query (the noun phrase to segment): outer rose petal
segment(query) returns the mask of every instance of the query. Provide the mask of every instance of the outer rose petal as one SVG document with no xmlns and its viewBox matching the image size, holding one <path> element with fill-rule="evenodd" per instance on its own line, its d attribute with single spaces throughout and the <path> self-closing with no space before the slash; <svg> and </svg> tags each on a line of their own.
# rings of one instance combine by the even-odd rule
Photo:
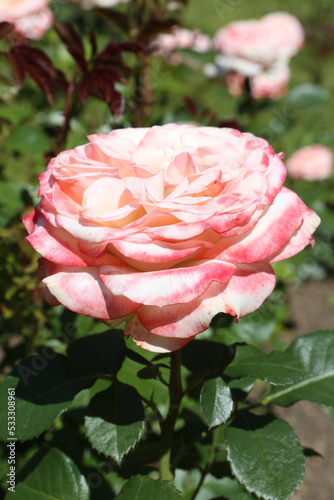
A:
<svg viewBox="0 0 334 500">
<path fill-rule="evenodd" d="M 185 338 L 199 334 L 208 328 L 213 317 L 221 312 L 233 315 L 239 318 L 257 309 L 270 294 L 275 286 L 275 276 L 272 267 L 268 264 L 255 264 L 253 265 L 238 265 L 235 273 L 227 285 L 213 283 L 203 295 L 190 303 L 163 307 L 165 308 L 142 306 L 136 311 L 136 315 L 144 326 L 153 334 L 169 337 L 180 337 Z"/>
<path fill-rule="evenodd" d="M 291 257 L 299 252 L 306 246 L 310 243 L 314 246 L 314 241 L 311 236 L 320 223 L 320 219 L 319 216 L 305 206 L 304 215 L 304 221 L 300 227 L 284 247 L 284 248 L 277 252 L 270 260 L 271 263 L 277 262 Z"/>
<path fill-rule="evenodd" d="M 117 319 L 132 313 L 140 306 L 124 296 L 118 297 L 113 296 L 110 292 L 103 284 L 99 278 L 97 268 L 85 268 L 77 267 L 67 268 L 63 266 L 54 266 L 53 272 L 55 273 L 43 279 L 43 282 L 54 297 L 67 308 L 75 312 L 100 319 Z"/>
<path fill-rule="evenodd" d="M 136 264 L 141 263 L 139 269 L 149 271 L 153 269 L 152 264 L 162 265 L 164 263 L 170 263 L 170 265 L 175 265 L 191 255 L 194 259 L 194 254 L 198 255 L 198 251 L 205 248 L 205 246 L 210 246 L 210 244 L 205 242 L 197 241 L 187 243 L 185 242 L 170 244 L 166 242 L 160 242 L 142 243 L 123 241 L 111 241 L 114 248 L 118 251 L 125 257 L 132 260 L 132 265 L 137 268 Z"/>
<path fill-rule="evenodd" d="M 213 281 L 224 283 L 228 282 L 231 278 L 235 269 L 235 265 L 225 262 L 211 260 L 206 262 L 199 262 L 195 267 L 186 267 L 169 269 L 161 271 L 139 273 L 134 270 L 125 272 L 121 269 L 113 266 L 104 266 L 100 268 L 99 276 L 102 281 L 114 296 L 125 296 L 132 300 L 146 305 L 150 305 L 162 307 L 167 305 L 176 304 L 181 304 L 189 302 L 203 294 Z"/>
<path fill-rule="evenodd" d="M 49 224 L 38 209 L 35 210 L 26 216 L 23 221 L 27 230 L 30 235 L 26 239 L 38 253 L 39 253 L 45 258 L 55 263 L 67 266 L 90 266 L 114 264 L 123 265 L 116 258 L 109 254 L 105 254 L 99 258 L 93 258 L 81 252 L 78 246 L 79 241 L 68 233 Z"/>
<path fill-rule="evenodd" d="M 306 206 L 295 193 L 286 188 L 282 188 L 282 190 L 275 199 L 273 204 L 269 207 L 267 211 L 251 230 L 246 233 L 236 237 L 222 239 L 217 245 L 203 254 L 203 258 L 219 258 L 233 262 L 246 263 L 258 262 L 264 260 L 270 262 L 273 254 L 279 251 L 288 243 L 291 238 L 301 227 L 305 220 L 310 220 L 310 235 L 321 220 L 311 211 Z M 312 240 L 299 239 L 301 245 L 295 253 L 301 250 Z"/>
<path fill-rule="evenodd" d="M 165 337 L 153 334 L 146 329 L 141 323 L 136 316 L 127 324 L 124 332 L 126 337 L 132 336 L 133 339 L 136 344 L 141 347 L 152 352 L 164 353 L 173 351 L 181 349 L 185 345 L 194 338 L 192 337 L 185 338 L 171 337 Z"/>
</svg>

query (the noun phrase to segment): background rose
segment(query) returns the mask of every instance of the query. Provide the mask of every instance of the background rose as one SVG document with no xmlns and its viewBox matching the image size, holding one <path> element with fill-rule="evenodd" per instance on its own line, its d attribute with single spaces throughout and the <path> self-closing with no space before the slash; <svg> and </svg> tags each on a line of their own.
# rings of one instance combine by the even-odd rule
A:
<svg viewBox="0 0 334 500">
<path fill-rule="evenodd" d="M 49 0 L 38 0 L 34 1 L 30 0 L 17 0 L 15 1 L 5 0 L 0 1 L 0 22 L 6 21 L 14 24 L 17 32 L 27 37 L 27 38 L 36 39 L 41 38 L 44 34 L 53 24 L 53 16 L 49 8 L 48 9 Z"/>
<path fill-rule="evenodd" d="M 222 54 L 239 57 L 268 67 L 279 60 L 288 60 L 299 51 L 304 42 L 304 33 L 303 28 L 298 19 L 294 16 L 285 12 L 275 12 L 267 15 L 258 20 L 250 20 L 233 22 L 219 30 L 215 36 L 214 43 L 216 50 Z"/>
<path fill-rule="evenodd" d="M 296 17 L 284 12 L 276 12 L 265 16 L 259 20 L 236 21 L 219 30 L 214 39 L 214 46 L 219 53 L 215 59 L 215 64 L 227 79 L 231 71 L 250 78 L 251 96 L 256 99 L 265 97 L 275 99 L 280 97 L 286 92 L 288 82 L 290 78 L 289 61 L 300 49 L 304 42 L 304 32 L 302 26 Z"/>
<path fill-rule="evenodd" d="M 152 43 L 152 47 L 156 55 L 167 59 L 170 64 L 179 64 L 183 61 L 181 56 L 176 51 L 179 49 L 190 49 L 202 53 L 209 51 L 212 47 L 212 42 L 209 36 L 197 30 L 192 30 L 181 28 L 178 26 L 173 26 L 170 33 L 165 33 L 158 35 Z"/>
<path fill-rule="evenodd" d="M 89 137 L 90 143 L 62 153 L 49 163 L 47 171 L 40 175 L 41 204 L 23 220 L 30 236 L 26 239 L 44 258 L 41 270 L 49 301 L 54 304 L 58 301 L 75 312 L 119 323 L 126 319 L 125 335 L 131 335 L 137 344 L 152 351 L 168 351 L 180 348 L 196 335 L 206 329 L 215 313 L 223 312 L 240 317 L 257 309 L 274 288 L 275 278 L 271 263 L 294 255 L 312 241 L 311 235 L 319 222 L 317 215 L 306 207 L 296 194 L 282 186 L 285 178 L 285 166 L 265 140 L 234 130 L 171 124 L 160 127 L 116 130 L 107 135 L 98 134 Z"/>
<path fill-rule="evenodd" d="M 328 148 L 319 144 L 312 144 L 312 145 L 304 147 L 294 152 L 287 161 L 287 170 L 290 177 L 295 178 L 299 178 L 309 180 L 321 180 L 330 177 L 333 167 L 333 152 Z"/>
</svg>

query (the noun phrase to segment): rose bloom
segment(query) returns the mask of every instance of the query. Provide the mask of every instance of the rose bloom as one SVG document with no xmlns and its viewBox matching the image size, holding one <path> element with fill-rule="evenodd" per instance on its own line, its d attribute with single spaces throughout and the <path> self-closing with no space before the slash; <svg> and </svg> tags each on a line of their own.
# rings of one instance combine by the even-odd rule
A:
<svg viewBox="0 0 334 500">
<path fill-rule="evenodd" d="M 267 15 L 258 20 L 250 20 L 233 22 L 219 30 L 215 36 L 214 43 L 216 50 L 222 54 L 239 57 L 246 60 L 263 65 L 267 67 L 279 60 L 288 60 L 299 51 L 304 42 L 304 31 L 302 25 L 296 17 L 286 12 L 276 12 Z"/>
<path fill-rule="evenodd" d="M 288 175 L 292 178 L 296 178 L 310 180 L 322 180 L 330 177 L 333 167 L 333 152 L 328 148 L 319 144 L 312 144 L 295 151 L 287 161 L 287 167 Z"/>
<path fill-rule="evenodd" d="M 222 312 L 239 318 L 257 309 L 272 291 L 275 285 L 275 276 L 271 264 L 294 255 L 312 241 L 311 235 L 319 223 L 319 217 L 307 207 L 294 192 L 282 187 L 286 173 L 284 164 L 265 140 L 236 130 L 170 124 L 160 127 L 114 130 L 109 135 L 98 134 L 90 136 L 88 144 L 63 152 L 50 161 L 46 172 L 39 176 L 41 203 L 23 219 L 29 235 L 26 239 L 43 257 L 40 273 L 46 288 L 46 298 L 53 306 L 60 303 L 75 312 L 109 321 L 111 327 L 126 321 L 125 336 L 131 336 L 138 345 L 151 351 L 162 352 L 177 350 L 207 328 L 215 314 Z"/>
<path fill-rule="evenodd" d="M 0 0 L 0 23 L 5 21 L 14 24 L 16 32 L 28 38 L 35 39 L 41 38 L 44 34 L 53 24 L 53 15 L 48 7 L 49 0 L 38 0 L 34 1 L 30 0 Z"/>
<path fill-rule="evenodd" d="M 238 21 L 230 24 L 218 31 L 214 40 L 215 49 L 219 52 L 215 59 L 215 63 L 222 76 L 226 78 L 226 82 L 231 94 L 236 95 L 236 89 L 240 88 L 241 77 L 250 79 L 251 96 L 255 99 L 265 98 L 278 99 L 286 93 L 290 76 L 289 61 L 302 47 L 304 40 L 304 32 L 302 26 L 296 17 L 284 12 L 277 12 L 265 16 L 259 20 Z M 236 74 L 241 75 L 237 81 Z"/>
</svg>

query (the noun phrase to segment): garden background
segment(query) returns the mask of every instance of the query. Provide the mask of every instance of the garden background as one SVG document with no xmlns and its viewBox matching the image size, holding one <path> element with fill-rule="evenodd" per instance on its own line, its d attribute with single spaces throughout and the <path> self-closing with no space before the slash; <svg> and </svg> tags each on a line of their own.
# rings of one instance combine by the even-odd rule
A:
<svg viewBox="0 0 334 500">
<path fill-rule="evenodd" d="M 244 95 L 233 99 L 222 81 L 208 79 L 203 72 L 203 65 L 213 61 L 214 51 L 202 54 L 184 50 L 185 64 L 171 65 L 157 57 L 153 58 L 148 76 L 151 89 L 152 109 L 145 125 L 163 124 L 168 122 L 234 126 L 267 139 L 276 152 L 284 151 L 287 159 L 295 150 L 313 143 L 318 143 L 334 148 L 334 5 L 330 0 L 306 1 L 288 0 L 257 1 L 236 0 L 212 1 L 190 0 L 179 17 L 184 27 L 198 29 L 211 36 L 221 27 L 235 20 L 258 18 L 270 12 L 285 11 L 298 16 L 306 32 L 305 46 L 291 61 L 291 78 L 287 95 L 278 100 L 249 101 Z M 72 338 L 103 331 L 105 327 L 92 319 L 76 315 L 60 306 L 53 308 L 45 303 L 36 271 L 38 255 L 24 240 L 26 232 L 20 220 L 37 202 L 37 175 L 44 171 L 51 152 L 55 151 L 62 126 L 65 93 L 57 87 L 52 107 L 34 81 L 28 76 L 20 89 L 5 56 L 0 58 L 0 223 L 1 338 L 0 343 L 1 378 L 7 375 L 17 362 L 46 345 L 65 353 L 70 327 Z M 315 236 L 317 243 L 315 249 L 308 248 L 293 258 L 275 265 L 278 282 L 275 290 L 259 310 L 240 320 L 238 326 L 231 320 L 224 324 L 224 333 L 269 351 L 273 348 L 282 349 L 296 336 L 311 331 L 332 329 L 334 322 L 334 257 L 332 249 L 334 230 L 334 175 L 325 181 L 287 180 L 286 185 L 296 191 L 306 204 L 320 215 L 322 222 Z M 290 408 L 273 410 L 291 422 L 303 445 L 315 449 L 321 456 L 308 457 L 305 481 L 293 499 L 332 500 L 334 489 L 333 410 L 302 402 Z M 103 458 L 85 446 L 75 424 L 80 421 L 80 398 L 88 398 L 98 391 L 96 387 L 79 394 L 66 417 L 58 417 L 54 425 L 38 438 L 19 445 L 17 449 L 18 468 L 22 468 L 31 456 L 46 444 L 57 447 L 80 464 L 80 470 L 91 471 L 100 470 Z M 90 95 L 84 105 L 79 100 L 72 105 L 69 127 L 62 149 L 69 149 L 87 142 L 86 135 L 133 125 L 131 103 L 136 78 L 132 74 L 125 83 L 115 85 L 125 98 L 124 112 L 117 122 L 104 101 Z M 91 50 L 87 26 L 96 34 L 97 45 L 100 50 L 114 37 L 119 41 L 129 41 L 118 27 L 74 3 L 55 1 L 50 5 L 57 20 L 70 22 L 82 36 L 88 55 Z M 65 75 L 73 75 L 76 64 L 57 32 L 52 28 L 42 40 L 33 43 L 42 49 Z M 113 498 L 120 488 L 112 471 L 106 472 L 100 486 L 92 491 L 91 499 L 101 500 Z M 4 447 L 0 464 L 0 475 L 4 496 L 7 452 Z M 124 58 L 131 69 L 139 54 L 126 53 Z M 1 41 L 1 50 L 6 51 L 9 45 Z M 126 12 L 126 4 L 116 10 Z"/>
</svg>

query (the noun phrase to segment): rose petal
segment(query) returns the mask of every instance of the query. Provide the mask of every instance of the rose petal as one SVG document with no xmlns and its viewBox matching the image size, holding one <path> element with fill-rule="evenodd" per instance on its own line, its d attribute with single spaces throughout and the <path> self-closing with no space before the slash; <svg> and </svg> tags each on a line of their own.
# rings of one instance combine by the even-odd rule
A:
<svg viewBox="0 0 334 500">
<path fill-rule="evenodd" d="M 187 304 L 179 304 L 162 308 L 149 306 L 142 306 L 137 310 L 136 314 L 143 325 L 151 332 L 158 335 L 170 337 L 187 337 L 199 334 L 208 328 L 213 317 L 221 312 L 233 315 L 239 318 L 256 310 L 271 293 L 275 285 L 275 276 L 272 267 L 268 264 L 255 264 L 253 265 L 238 265 L 234 274 L 228 284 L 212 283 L 205 293 L 200 297 Z"/>
<path fill-rule="evenodd" d="M 157 335 L 153 334 L 146 329 L 140 322 L 136 316 L 126 325 L 125 332 L 124 331 L 126 337 L 131 336 L 136 344 L 141 347 L 152 352 L 163 353 L 171 352 L 180 349 L 190 341 L 194 337 L 183 338 L 171 337 L 164 337 Z"/>
<path fill-rule="evenodd" d="M 63 305 L 74 312 L 101 319 L 115 319 L 123 317 L 134 312 L 140 306 L 124 296 L 113 296 L 99 278 L 98 269 L 93 267 L 87 267 L 83 269 L 80 267 L 73 267 L 55 266 L 53 271 L 55 273 L 43 279 L 43 282 L 47 287 L 50 293 Z"/>
<path fill-rule="evenodd" d="M 235 265 L 228 263 L 214 260 L 207 262 L 199 263 L 193 267 L 188 267 L 176 268 L 160 271 L 139 273 L 134 270 L 125 272 L 114 266 L 104 266 L 100 268 L 99 274 L 100 278 L 107 288 L 111 291 L 113 295 L 127 297 L 135 302 L 139 302 L 146 305 L 155 305 L 161 307 L 168 305 L 187 303 L 202 295 L 212 282 L 216 281 L 220 283 L 225 283 L 230 280 L 235 269 Z"/>
</svg>

